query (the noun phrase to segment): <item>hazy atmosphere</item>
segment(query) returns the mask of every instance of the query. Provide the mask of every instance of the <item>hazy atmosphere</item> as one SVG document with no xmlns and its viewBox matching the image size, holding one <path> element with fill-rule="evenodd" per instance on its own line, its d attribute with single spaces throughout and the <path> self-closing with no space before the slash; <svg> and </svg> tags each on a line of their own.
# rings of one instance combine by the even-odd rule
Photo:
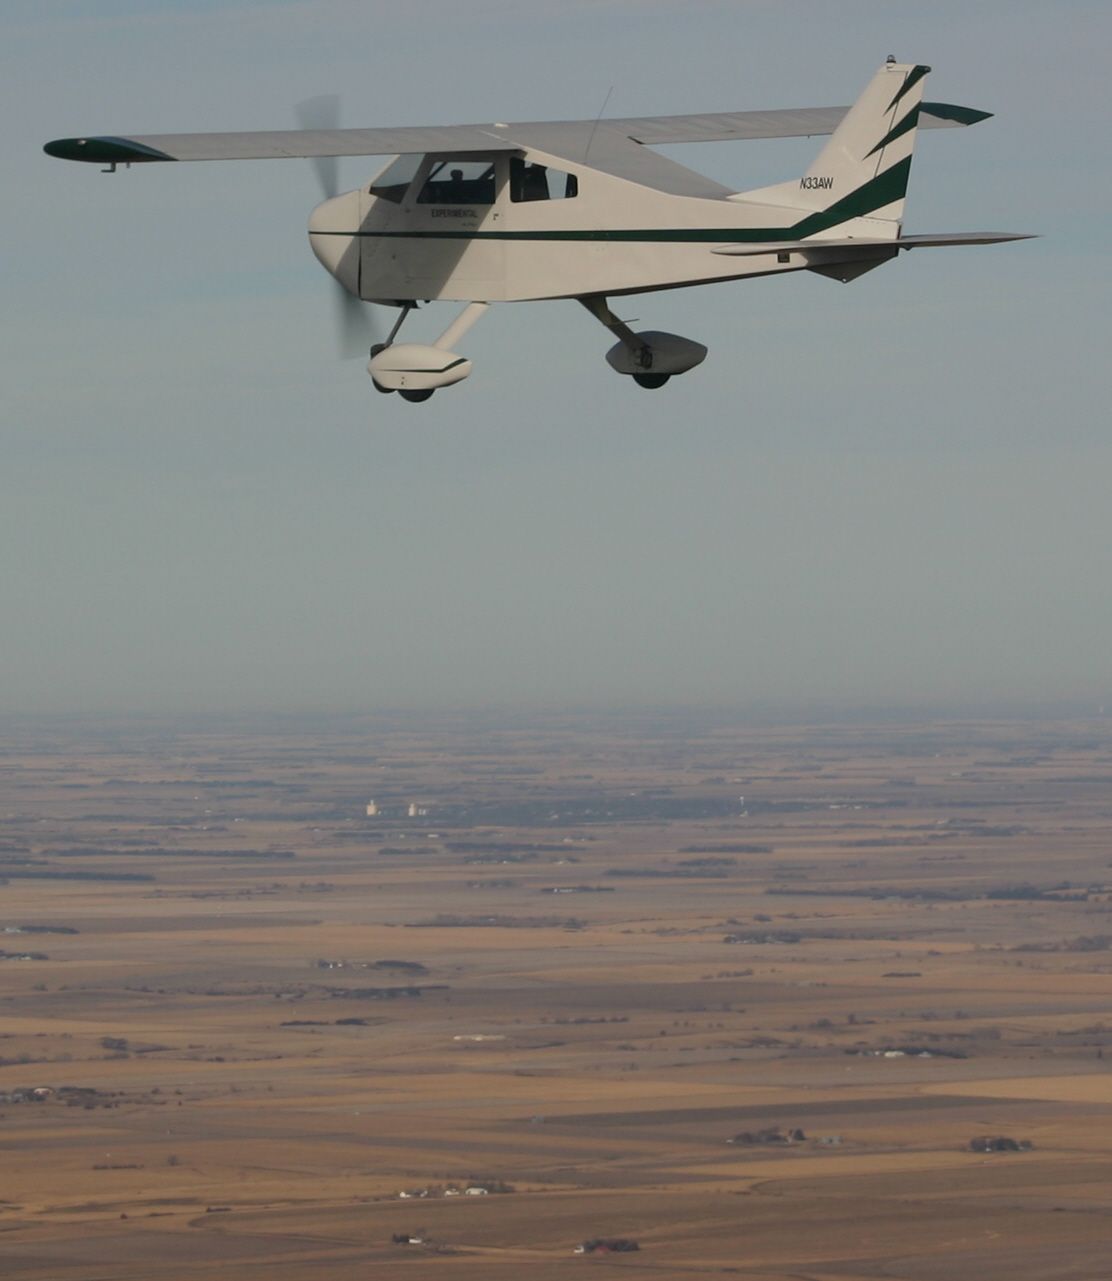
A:
<svg viewBox="0 0 1112 1281">
<path fill-rule="evenodd" d="M 5 607 L 0 662 L 0 711 L 34 713 L 583 704 L 906 706 L 1071 703 L 1095 710 L 1112 692 L 1107 639 L 1112 625 L 1108 325 L 1110 181 L 1106 147 L 1112 8 L 1097 0 L 943 2 L 627 0 L 244 3 L 220 0 L 7 0 L 0 60 L 4 168 L 2 566 Z M 110 176 L 43 156 L 42 143 L 59 136 L 292 127 L 294 102 L 335 91 L 349 126 L 587 117 L 668 113 L 849 103 L 888 53 L 934 66 L 927 97 L 996 112 L 983 126 L 921 138 L 909 192 L 907 231 L 1033 231 L 1038 241 L 907 255 L 847 287 L 807 274 L 620 300 L 619 314 L 705 341 L 707 364 L 655 394 L 606 367 L 607 334 L 573 302 L 497 306 L 467 338 L 471 380 L 419 406 L 376 395 L 360 362 L 335 358 L 328 281 L 306 244 L 305 222 L 319 195 L 307 162 L 156 165 Z M 821 142 L 796 140 L 674 147 L 673 157 L 740 190 L 800 174 Z M 453 303 L 413 318 L 413 338 L 440 332 Z M 367 179 L 381 161 L 342 161 L 346 187 Z"/>
</svg>

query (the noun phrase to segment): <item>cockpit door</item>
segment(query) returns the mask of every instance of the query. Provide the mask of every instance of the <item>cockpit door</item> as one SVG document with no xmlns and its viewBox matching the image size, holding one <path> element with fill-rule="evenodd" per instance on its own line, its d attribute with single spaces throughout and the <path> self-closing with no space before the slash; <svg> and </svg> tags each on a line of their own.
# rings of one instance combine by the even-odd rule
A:
<svg viewBox="0 0 1112 1281">
<path fill-rule="evenodd" d="M 413 297 L 434 299 L 487 300 L 503 297 L 505 287 L 505 246 L 498 234 L 504 227 L 508 169 L 506 156 L 453 155 L 428 156 L 402 202 L 403 267 Z"/>
</svg>

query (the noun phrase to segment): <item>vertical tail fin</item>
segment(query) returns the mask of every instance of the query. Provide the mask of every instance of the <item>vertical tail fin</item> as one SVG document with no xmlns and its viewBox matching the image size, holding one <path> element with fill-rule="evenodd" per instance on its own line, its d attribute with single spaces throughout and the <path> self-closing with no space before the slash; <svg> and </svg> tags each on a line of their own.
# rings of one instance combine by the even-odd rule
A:
<svg viewBox="0 0 1112 1281">
<path fill-rule="evenodd" d="M 739 193 L 734 199 L 824 214 L 815 227 L 816 233 L 836 226 L 843 235 L 850 219 L 865 218 L 888 224 L 892 236 L 899 235 L 925 80 L 930 67 L 889 62 L 876 73 L 804 175 L 798 180 L 751 192 Z"/>
</svg>

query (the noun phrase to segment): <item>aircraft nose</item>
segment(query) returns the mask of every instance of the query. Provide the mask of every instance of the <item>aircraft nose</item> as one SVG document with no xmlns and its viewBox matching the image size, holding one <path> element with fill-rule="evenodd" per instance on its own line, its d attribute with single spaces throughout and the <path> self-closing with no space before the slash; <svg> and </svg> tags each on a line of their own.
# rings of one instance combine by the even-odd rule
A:
<svg viewBox="0 0 1112 1281">
<path fill-rule="evenodd" d="M 309 219 L 308 229 L 311 247 L 318 260 L 344 287 L 354 294 L 358 295 L 358 240 L 356 234 L 359 227 L 359 191 L 354 191 L 326 200 L 314 208 Z"/>
</svg>

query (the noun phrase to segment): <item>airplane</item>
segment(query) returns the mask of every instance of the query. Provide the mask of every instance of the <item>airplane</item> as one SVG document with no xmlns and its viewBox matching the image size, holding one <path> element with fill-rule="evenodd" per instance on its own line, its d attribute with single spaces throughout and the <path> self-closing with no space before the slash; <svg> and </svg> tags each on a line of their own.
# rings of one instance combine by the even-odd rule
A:
<svg viewBox="0 0 1112 1281">
<path fill-rule="evenodd" d="M 470 376 L 472 362 L 452 349 L 492 303 L 574 298 L 619 340 L 605 355 L 611 368 L 652 390 L 702 364 L 708 348 L 692 339 L 661 331 L 634 331 L 610 310 L 613 297 L 806 270 L 846 283 L 914 248 L 984 244 L 1029 238 L 1017 233 L 951 233 L 904 236 L 901 225 L 914 146 L 919 129 L 970 126 L 992 113 L 922 99 L 928 66 L 900 63 L 890 55 L 852 106 L 592 120 L 340 130 L 319 119 L 316 127 L 290 131 L 84 137 L 55 140 L 43 148 L 50 156 L 106 165 L 106 171 L 153 162 L 303 157 L 314 160 L 326 197 L 310 214 L 308 232 L 313 253 L 341 287 L 350 329 L 367 301 L 401 309 L 385 341 L 370 346 L 368 371 L 376 388 L 415 403 Z M 651 150 L 660 144 L 821 135 L 830 137 L 803 176 L 771 186 L 738 193 Z M 467 304 L 433 344 L 398 342 L 401 326 L 420 302 L 459 301 Z M 336 156 L 393 156 L 365 187 L 336 195 Z"/>
</svg>

